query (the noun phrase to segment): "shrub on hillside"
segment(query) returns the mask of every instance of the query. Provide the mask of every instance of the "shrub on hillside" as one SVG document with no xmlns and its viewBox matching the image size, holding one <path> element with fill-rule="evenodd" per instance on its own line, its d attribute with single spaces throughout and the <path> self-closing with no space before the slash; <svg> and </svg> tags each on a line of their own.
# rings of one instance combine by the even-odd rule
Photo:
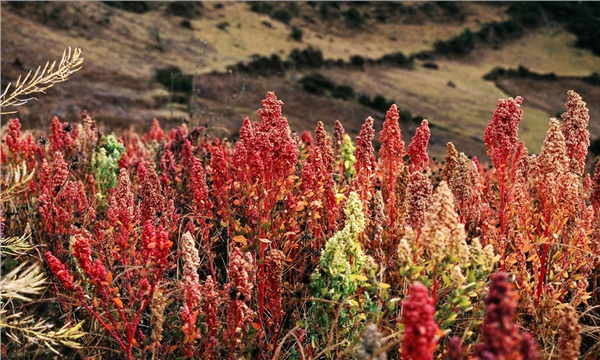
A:
<svg viewBox="0 0 600 360">
<path fill-rule="evenodd" d="M 269 15 L 273 11 L 274 7 L 272 3 L 260 1 L 256 1 L 258 2 L 252 2 L 250 5 L 250 10 L 261 14 L 265 14 Z"/>
<path fill-rule="evenodd" d="M 302 41 L 303 35 L 303 30 L 295 26 L 293 26 L 292 29 L 290 36 L 293 40 L 300 42 Z"/>
<path fill-rule="evenodd" d="M 201 15 L 201 9 L 205 6 L 200 2 L 178 1 L 172 1 L 167 3 L 167 7 L 166 9 L 167 13 L 176 16 L 187 18 L 193 18 Z"/>
<path fill-rule="evenodd" d="M 371 99 L 369 95 L 365 93 L 362 93 L 358 96 L 357 101 L 358 103 L 364 106 L 370 107 L 371 103 Z"/>
<path fill-rule="evenodd" d="M 237 63 L 236 65 L 228 66 L 228 70 L 235 70 L 257 76 L 268 76 L 275 75 L 279 76 L 283 75 L 287 67 L 286 62 L 282 61 L 278 54 L 273 54 L 269 57 L 263 56 L 256 54 L 252 56 L 250 61 L 245 63 Z"/>
<path fill-rule="evenodd" d="M 585 81 L 589 84 L 595 86 L 600 86 L 600 73 L 596 72 L 594 72 L 589 76 L 584 78 L 584 82 Z"/>
<path fill-rule="evenodd" d="M 193 29 L 191 22 L 187 19 L 183 19 L 179 24 L 180 27 L 191 30 Z"/>
<path fill-rule="evenodd" d="M 510 19 L 502 22 L 496 22 L 486 23 L 476 34 L 479 39 L 487 43 L 495 41 L 502 41 L 519 38 L 523 35 L 523 27 L 518 21 Z"/>
<path fill-rule="evenodd" d="M 339 8 L 336 3 L 326 2 L 321 2 L 319 6 L 319 13 L 322 18 L 326 20 L 334 20 L 338 19 L 341 15 Z"/>
<path fill-rule="evenodd" d="M 385 98 L 383 95 L 377 94 L 372 98 L 366 93 L 362 93 L 357 97 L 357 102 L 363 105 L 374 109 L 380 112 L 385 112 L 395 101 Z"/>
<path fill-rule="evenodd" d="M 337 98 L 344 100 L 354 99 L 355 94 L 354 90 L 351 86 L 347 85 L 337 85 L 332 89 L 331 93 L 332 97 Z"/>
<path fill-rule="evenodd" d="M 402 52 L 394 52 L 396 53 L 387 54 L 383 56 L 379 59 L 379 62 L 385 65 L 397 67 L 401 67 L 408 68 L 412 67 L 414 62 L 413 57 L 409 57 L 405 56 Z"/>
<path fill-rule="evenodd" d="M 381 112 L 386 112 L 389 108 L 389 107 L 395 102 L 391 100 L 384 97 L 383 95 L 377 94 L 373 99 L 370 104 L 370 107 L 377 110 Z"/>
<path fill-rule="evenodd" d="M 292 50 L 288 58 L 298 69 L 309 68 L 318 68 L 322 66 L 324 61 L 322 52 L 320 49 L 316 49 L 311 46 L 303 50 L 295 49 Z"/>
<path fill-rule="evenodd" d="M 274 11 L 273 11 L 271 15 L 272 18 L 276 20 L 280 21 L 286 24 L 287 24 L 291 21 L 292 17 L 292 16 L 289 11 L 288 11 L 284 9 L 278 9 Z"/>
<path fill-rule="evenodd" d="M 469 53 L 474 49 L 475 43 L 475 37 L 472 31 L 467 27 L 462 33 L 446 41 L 439 40 L 434 43 L 434 48 L 437 53 L 447 55 L 465 55 Z"/>
<path fill-rule="evenodd" d="M 300 81 L 300 83 L 305 91 L 317 95 L 324 95 L 328 92 L 333 90 L 336 86 L 334 82 L 322 75 L 317 73 L 304 76 Z"/>
<path fill-rule="evenodd" d="M 364 69 L 365 61 L 365 60 L 362 56 L 358 55 L 355 55 L 350 57 L 350 64 L 354 67 L 361 68 L 359 69 Z"/>
<path fill-rule="evenodd" d="M 192 82 L 193 80 L 191 76 L 182 73 L 181 69 L 176 66 L 168 66 L 168 67 L 156 69 L 154 79 L 162 84 L 166 89 L 174 91 L 188 92 L 192 92 Z"/>
<path fill-rule="evenodd" d="M 439 2 L 435 2 L 435 6 L 436 5 L 443 10 L 445 14 L 451 17 L 455 17 L 459 19 L 460 20 L 464 20 L 465 15 L 461 8 L 455 2 L 445 1 L 441 1 Z"/>
<path fill-rule="evenodd" d="M 130 12 L 143 14 L 151 10 L 151 2 L 145 1 L 104 1 L 104 3 L 111 7 L 118 8 Z"/>
<path fill-rule="evenodd" d="M 589 148 L 590 153 L 595 155 L 600 156 L 600 137 L 593 140 L 590 145 Z"/>
<path fill-rule="evenodd" d="M 596 55 L 600 56 L 600 44 L 597 40 L 600 36 L 600 26 L 598 26 L 598 19 L 600 16 L 600 4 L 596 2 L 542 2 L 512 2 L 506 11 L 515 21 L 524 26 L 539 26 L 550 23 L 548 21 L 555 21 L 565 25 L 569 31 L 577 36 L 575 46 L 589 49 Z"/>
<path fill-rule="evenodd" d="M 356 29 L 362 27 L 362 26 L 365 22 L 365 20 L 362 14 L 356 8 L 352 7 L 351 6 L 348 10 L 343 13 L 345 19 L 345 23 L 348 28 Z"/>
</svg>

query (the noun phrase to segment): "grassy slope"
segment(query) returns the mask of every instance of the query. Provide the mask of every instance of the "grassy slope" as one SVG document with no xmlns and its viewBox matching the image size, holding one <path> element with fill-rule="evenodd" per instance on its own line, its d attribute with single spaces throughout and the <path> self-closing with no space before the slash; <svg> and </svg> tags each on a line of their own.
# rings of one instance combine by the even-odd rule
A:
<svg viewBox="0 0 600 360">
<path fill-rule="evenodd" d="M 49 91 L 38 103 L 21 108 L 19 116 L 27 125 L 44 124 L 54 113 L 68 120 L 76 119 L 80 110 L 87 108 L 97 120 L 104 122 L 107 129 L 132 124 L 145 129 L 152 118 L 169 119 L 168 93 L 151 79 L 155 68 L 176 64 L 185 72 L 198 74 L 197 82 L 200 93 L 196 121 L 227 127 L 235 133 L 244 115 L 256 119 L 255 111 L 267 90 L 274 90 L 286 103 L 284 110 L 294 130 L 313 129 L 319 119 L 331 130 L 334 119 L 341 119 L 348 131 L 355 135 L 367 115 L 382 118 L 375 111 L 353 103 L 313 96 L 302 92 L 287 73 L 285 78 L 253 79 L 234 74 L 228 77 L 207 75 L 212 70 L 223 71 L 226 66 L 249 58 L 251 54 L 269 55 L 276 52 L 284 59 L 293 48 L 303 48 L 309 45 L 322 49 L 326 58 L 347 58 L 357 54 L 373 58 L 395 51 L 407 53 L 430 49 L 434 41 L 458 34 L 467 26 L 476 29 L 485 22 L 504 19 L 504 7 L 478 3 L 460 3 L 466 15 L 464 23 L 441 18 L 430 20 L 422 14 L 409 20 L 400 17 L 395 24 L 379 24 L 372 20 L 359 32 L 349 30 L 340 22 L 327 24 L 320 21 L 316 9 L 301 2 L 299 10 L 309 18 L 294 18 L 291 23 L 304 29 L 303 44 L 289 40 L 290 27 L 266 16 L 249 11 L 249 3 L 225 2 L 220 10 L 212 3 L 206 3 L 199 18 L 190 20 L 194 30 L 183 29 L 178 24 L 182 19 L 157 10 L 142 14 L 133 14 L 98 3 L 45 4 L 62 9 L 60 21 L 67 29 L 58 29 L 16 14 L 6 4 L 2 5 L 2 76 L 4 84 L 31 68 L 58 57 L 66 46 L 82 46 L 86 59 L 85 68 L 67 83 Z M 465 59 L 438 59 L 439 70 L 426 69 L 417 64 L 413 71 L 372 66 L 363 72 L 334 69 L 320 71 L 337 82 L 351 84 L 357 92 L 386 95 L 416 114 L 423 114 L 437 127 L 432 130 L 432 148 L 434 155 L 443 156 L 446 141 L 455 141 L 459 150 L 482 157 L 486 152 L 480 139 L 498 98 L 508 97 L 491 82 L 484 81 L 481 77 L 495 66 L 516 67 L 521 64 L 536 72 L 554 72 L 559 75 L 583 76 L 600 70 L 600 62 L 587 51 L 573 49 L 574 36 L 557 27 L 528 33 L 521 39 L 502 46 L 500 51 L 481 46 Z M 566 99 L 567 86 L 579 84 L 546 84 L 513 81 L 502 86 L 515 92 L 509 96 L 522 95 L 525 99 L 521 136 L 533 152 L 537 152 L 545 134 L 548 118 L 561 109 Z M 416 124 L 402 123 L 405 139 L 412 135 Z M 592 118 L 597 117 L 596 98 L 584 98 L 590 105 Z M 174 117 L 186 116 L 184 105 L 175 106 Z M 600 136 L 600 130 L 595 124 L 592 128 L 593 136 Z M 83 23 L 73 23 L 77 17 L 91 19 Z M 216 25 L 228 23 L 226 30 L 220 30 Z M 262 21 L 268 21 L 273 27 L 265 26 Z M 14 65 L 17 57 L 22 66 Z M 448 87 L 449 80 L 457 87 Z M 591 97 L 598 93 L 588 91 Z"/>
</svg>

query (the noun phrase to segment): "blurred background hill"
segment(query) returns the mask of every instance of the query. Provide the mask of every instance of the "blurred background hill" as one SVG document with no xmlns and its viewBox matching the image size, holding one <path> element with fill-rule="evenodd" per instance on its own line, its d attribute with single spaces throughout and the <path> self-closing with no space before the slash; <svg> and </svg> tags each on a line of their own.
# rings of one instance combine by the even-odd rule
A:
<svg viewBox="0 0 600 360">
<path fill-rule="evenodd" d="M 373 116 L 377 132 L 391 103 L 399 105 L 403 135 L 407 143 L 423 117 L 429 120 L 432 129 L 431 154 L 442 158 L 446 142 L 453 141 L 459 151 L 485 158 L 483 132 L 499 98 L 522 96 L 524 114 L 519 133 L 531 152 L 539 152 L 550 118 L 561 116 L 569 88 L 578 92 L 588 104 L 593 151 L 600 154 L 600 4 L 592 2 L 146 2 L 1 2 L 1 88 L 49 60 L 59 60 L 65 47 L 81 47 L 85 58 L 84 68 L 67 82 L 49 90 L 37 100 L 17 109 L 24 128 L 46 127 L 54 114 L 64 121 L 78 121 L 82 110 L 87 110 L 105 133 L 125 127 L 145 132 L 156 117 L 164 128 L 187 122 L 191 126 L 205 126 L 216 135 L 235 138 L 244 117 L 259 120 L 256 112 L 267 91 L 274 91 L 285 104 L 283 110 L 293 131 L 314 130 L 317 121 L 323 121 L 329 132 L 337 118 L 354 138 L 367 116 Z"/>
</svg>

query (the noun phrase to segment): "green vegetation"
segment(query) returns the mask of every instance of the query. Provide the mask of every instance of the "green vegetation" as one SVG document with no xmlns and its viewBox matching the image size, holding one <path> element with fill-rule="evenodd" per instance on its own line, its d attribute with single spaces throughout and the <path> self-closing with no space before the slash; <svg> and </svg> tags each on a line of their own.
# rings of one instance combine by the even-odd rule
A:
<svg viewBox="0 0 600 360">
<path fill-rule="evenodd" d="M 318 68 L 322 66 L 324 61 L 323 54 L 321 50 L 309 46 L 303 50 L 293 49 L 289 56 L 289 60 L 293 62 L 294 66 L 298 69 L 302 69 L 306 68 L 311 69 Z"/>
<path fill-rule="evenodd" d="M 507 11 L 510 15 L 525 25 L 548 25 L 549 19 L 553 21 L 565 24 L 568 30 L 577 36 L 576 46 L 582 48 L 588 48 L 596 55 L 600 56 L 600 27 L 597 20 L 600 16 L 600 4 L 596 2 L 516 2 L 511 4 Z"/>
<path fill-rule="evenodd" d="M 378 61 L 378 63 L 389 66 L 405 68 L 411 68 L 413 65 L 413 59 L 411 56 L 407 57 L 401 52 L 394 52 L 394 53 L 383 55 Z"/>
<path fill-rule="evenodd" d="M 382 95 L 378 94 L 371 98 L 367 93 L 362 93 L 358 98 L 358 102 L 363 105 L 374 109 L 381 112 L 385 112 L 389 109 L 392 104 L 396 103 L 394 100 L 388 99 Z"/>
<path fill-rule="evenodd" d="M 473 32 L 467 27 L 462 33 L 450 39 L 445 41 L 439 40 L 434 43 L 434 47 L 435 51 L 439 54 L 450 55 L 465 55 L 469 53 L 474 49 L 475 43 L 475 36 Z"/>
<path fill-rule="evenodd" d="M 303 37 L 304 32 L 299 28 L 295 26 L 293 26 L 292 29 L 292 31 L 290 35 L 291 38 L 296 41 L 301 42 Z"/>
<path fill-rule="evenodd" d="M 268 15 L 273 11 L 274 7 L 272 3 L 267 2 L 263 2 L 257 1 L 259 2 L 252 2 L 250 6 L 250 10 L 261 14 L 266 14 Z"/>
<path fill-rule="evenodd" d="M 129 12 L 142 14 L 147 12 L 151 10 L 151 2 L 145 1 L 104 1 L 105 4 L 112 7 L 124 10 Z"/>
<path fill-rule="evenodd" d="M 363 16 L 356 8 L 352 7 L 345 12 L 343 14 L 345 18 L 345 23 L 348 28 L 356 29 L 357 28 L 361 28 L 365 22 L 365 20 Z"/>
<path fill-rule="evenodd" d="M 321 2 L 319 6 L 319 13 L 322 18 L 326 20 L 334 20 L 338 19 L 341 15 L 338 3 L 325 2 Z"/>
<path fill-rule="evenodd" d="M 336 86 L 334 82 L 324 76 L 320 74 L 308 74 L 300 80 L 300 84 L 303 86 L 303 90 L 312 94 L 319 95 L 324 95 L 328 92 L 333 90 Z"/>
<path fill-rule="evenodd" d="M 506 69 L 502 67 L 497 67 L 493 69 L 488 73 L 483 76 L 483 79 L 490 81 L 496 81 L 503 77 L 522 78 L 526 78 L 540 80 L 558 80 L 561 78 L 576 79 L 581 80 L 593 86 L 600 86 L 600 75 L 596 71 L 588 76 L 580 77 L 564 77 L 557 76 L 554 72 L 542 74 L 536 73 L 521 65 L 519 65 L 517 69 Z"/>
<path fill-rule="evenodd" d="M 280 21 L 288 25 L 292 18 L 292 16 L 287 10 L 283 9 L 279 9 L 274 11 L 271 15 L 272 18 L 276 20 Z"/>
<path fill-rule="evenodd" d="M 168 2 L 166 11 L 169 14 L 186 18 L 192 18 L 197 17 L 201 15 L 201 9 L 205 6 L 200 2 L 178 1 L 171 1 L 173 2 Z"/>
<path fill-rule="evenodd" d="M 168 67 L 157 69 L 154 76 L 155 80 L 162 84 L 165 88 L 172 91 L 191 92 L 193 86 L 192 81 L 192 77 L 188 75 L 182 73 L 181 69 L 176 66 L 168 66 Z"/>
<path fill-rule="evenodd" d="M 326 95 L 344 100 L 353 100 L 355 96 L 355 91 L 350 85 L 339 85 L 322 75 L 317 73 L 307 75 L 300 80 L 303 90 L 309 93 L 317 95 Z"/>
</svg>

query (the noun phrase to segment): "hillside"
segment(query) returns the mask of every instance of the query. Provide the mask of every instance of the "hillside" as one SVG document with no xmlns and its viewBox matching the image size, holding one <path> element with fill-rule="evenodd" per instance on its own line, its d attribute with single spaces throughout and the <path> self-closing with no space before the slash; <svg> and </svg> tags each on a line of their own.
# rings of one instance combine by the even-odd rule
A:
<svg viewBox="0 0 600 360">
<path fill-rule="evenodd" d="M 431 54 L 438 40 L 448 40 L 465 33 L 466 28 L 477 34 L 490 23 L 508 21 L 507 3 L 353 3 L 254 3 L 230 2 L 182 3 L 70 2 L 26 3 L 3 2 L 1 12 L 2 86 L 49 60 L 58 59 L 67 46 L 83 48 L 84 68 L 66 83 L 51 89 L 37 101 L 20 108 L 18 115 L 25 127 L 36 127 L 57 114 L 62 120 L 75 121 L 86 108 L 104 131 L 131 126 L 144 131 L 155 117 L 165 126 L 177 125 L 184 119 L 194 125 L 206 125 L 218 134 L 235 137 L 244 116 L 257 117 L 255 112 L 266 92 L 272 90 L 286 103 L 283 110 L 294 131 L 312 130 L 320 119 L 331 132 L 334 120 L 341 119 L 348 132 L 354 136 L 367 116 L 374 116 L 379 131 L 384 112 L 355 99 L 362 93 L 373 99 L 378 95 L 395 102 L 414 118 L 401 118 L 405 138 L 411 137 L 421 117 L 426 117 L 432 125 L 431 154 L 443 156 L 447 140 L 455 142 L 459 151 L 483 157 L 486 151 L 481 138 L 497 99 L 519 95 L 525 98 L 521 136 L 532 152 L 538 152 L 550 119 L 563 111 L 567 90 L 573 89 L 582 95 L 590 110 L 592 139 L 600 137 L 600 122 L 593 120 L 600 116 L 600 88 L 580 79 L 600 70 L 600 58 L 587 49 L 575 48 L 576 37 L 560 22 L 547 17 L 543 26 L 526 27 L 518 34 L 496 40 L 475 42 L 467 54 Z M 324 66 L 286 68 L 276 75 L 260 76 L 231 69 L 255 56 L 270 57 L 274 55 L 285 61 L 294 49 L 303 50 L 309 48 L 321 50 Z M 316 72 L 335 84 L 351 87 L 355 98 L 335 98 L 328 92 L 305 92 L 301 79 Z M 154 78 L 156 71 L 170 66 L 181 68 L 181 78 L 190 78 L 193 91 L 171 92 Z M 551 81 L 534 78 L 501 78 L 493 82 L 482 78 L 496 67 L 517 69 L 520 65 L 535 73 L 553 73 L 558 77 Z M 405 55 L 418 54 L 408 67 L 367 61 L 363 66 L 348 66 L 359 57 L 368 60 L 399 52 Z"/>
</svg>

